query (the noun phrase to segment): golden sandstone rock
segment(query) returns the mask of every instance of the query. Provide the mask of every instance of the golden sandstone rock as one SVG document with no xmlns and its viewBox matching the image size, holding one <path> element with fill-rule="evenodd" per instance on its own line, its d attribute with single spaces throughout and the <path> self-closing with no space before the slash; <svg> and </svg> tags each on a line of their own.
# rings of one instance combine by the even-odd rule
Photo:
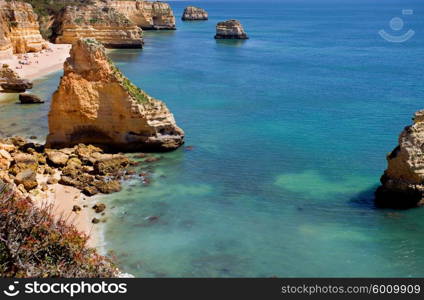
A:
<svg viewBox="0 0 424 300">
<path fill-rule="evenodd" d="M 107 5 L 114 8 L 119 12 L 123 14 L 130 20 L 141 28 L 146 30 L 153 29 L 159 30 L 164 29 L 172 30 L 176 29 L 175 20 L 174 14 L 172 9 L 168 3 L 152 1 L 140 1 L 106 1 Z"/>
<path fill-rule="evenodd" d="M 96 41 L 91 39 L 80 39 L 72 46 L 71 55 L 64 64 L 64 75 L 61 79 L 59 87 L 53 96 L 49 118 L 49 133 L 47 140 L 47 147 L 63 147 L 72 146 L 80 143 L 96 145 L 121 151 L 167 151 L 175 149 L 182 145 L 184 141 L 184 133 L 176 124 L 172 114 L 163 102 L 152 98 L 129 81 L 114 65 L 106 55 L 104 47 Z"/>
<path fill-rule="evenodd" d="M 405 208 L 423 205 L 424 187 L 424 109 L 415 113 L 413 120 L 413 125 L 406 127 L 400 135 L 398 146 L 387 156 L 388 166 L 381 179 L 382 186 L 377 189 L 376 194 L 376 202 L 379 206 L 397 208 Z"/>
</svg>

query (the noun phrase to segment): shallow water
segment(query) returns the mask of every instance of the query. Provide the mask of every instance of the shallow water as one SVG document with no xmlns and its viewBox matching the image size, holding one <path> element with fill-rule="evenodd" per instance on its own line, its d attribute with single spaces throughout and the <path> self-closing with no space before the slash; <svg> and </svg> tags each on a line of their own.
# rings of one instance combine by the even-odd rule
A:
<svg viewBox="0 0 424 300">
<path fill-rule="evenodd" d="M 146 186 L 139 181 L 127 182 L 124 190 L 104 200 L 110 208 L 105 233 L 107 250 L 114 250 L 123 271 L 139 276 L 201 277 L 274 276 L 423 276 L 424 263 L 423 208 L 397 212 L 375 209 L 372 202 L 373 192 L 386 165 L 385 156 L 396 144 L 398 134 L 411 120 L 412 113 L 421 108 L 424 95 L 422 61 L 424 21 L 418 17 L 424 8 L 423 2 L 411 0 L 320 2 L 310 0 L 274 3 L 266 6 L 255 3 L 201 3 L 209 11 L 210 20 L 206 22 L 178 23 L 176 32 L 145 32 L 146 46 L 143 50 L 112 51 L 111 56 L 128 77 L 153 96 L 165 100 L 186 133 L 188 146 L 194 146 L 191 151 L 183 149 L 159 155 L 162 159 L 153 165 L 152 183 Z M 37 135 L 46 131 L 46 105 L 27 109 L 11 103 L 0 104 L 2 130 L 14 134 L 31 125 L 25 132 Z M 377 34 L 380 29 L 390 30 L 388 22 L 392 17 L 400 16 L 403 8 L 415 9 L 414 16 L 404 16 L 405 26 L 418 32 L 410 41 L 400 44 L 388 43 Z M 251 39 L 243 42 L 217 41 L 213 39 L 216 21 L 237 17 L 243 23 Z M 58 74 L 35 86 L 46 97 L 57 86 Z M 189 2 L 173 4 L 177 17 Z M 159 216 L 158 221 L 148 222 L 148 216 Z M 14 119 L 20 126 L 6 127 Z"/>
</svg>

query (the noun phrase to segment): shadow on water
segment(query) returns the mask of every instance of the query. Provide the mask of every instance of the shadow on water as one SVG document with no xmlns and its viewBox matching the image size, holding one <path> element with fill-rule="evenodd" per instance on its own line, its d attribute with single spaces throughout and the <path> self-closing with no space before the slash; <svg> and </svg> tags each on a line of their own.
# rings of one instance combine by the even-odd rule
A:
<svg viewBox="0 0 424 300">
<path fill-rule="evenodd" d="M 244 45 L 247 41 L 248 40 L 240 39 L 216 39 L 216 41 L 217 45 L 221 46 L 236 47 L 240 47 Z"/>
<path fill-rule="evenodd" d="M 349 201 L 349 205 L 350 205 L 356 208 L 369 209 L 381 209 L 376 205 L 375 200 L 375 192 L 379 185 L 374 185 L 372 187 L 360 192 L 352 197 Z"/>
</svg>

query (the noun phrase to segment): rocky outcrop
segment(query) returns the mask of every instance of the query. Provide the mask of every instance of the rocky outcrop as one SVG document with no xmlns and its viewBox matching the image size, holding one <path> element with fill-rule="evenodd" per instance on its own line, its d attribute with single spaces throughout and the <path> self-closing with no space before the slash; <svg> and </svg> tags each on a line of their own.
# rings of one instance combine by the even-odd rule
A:
<svg viewBox="0 0 424 300">
<path fill-rule="evenodd" d="M 145 30 L 174 30 L 176 29 L 174 13 L 172 9 L 168 3 L 148 1 L 138 1 L 105 1 L 109 7 L 115 8 L 118 12 L 122 13 L 134 23 Z"/>
<path fill-rule="evenodd" d="M 382 186 L 379 187 L 376 192 L 376 203 L 378 206 L 395 208 L 406 208 L 420 206 L 424 204 L 424 109 L 415 113 L 413 120 L 413 125 L 406 127 L 400 135 L 398 146 L 387 156 L 388 166 L 381 179 Z"/>
<path fill-rule="evenodd" d="M 2 92 L 13 93 L 19 93 L 24 92 L 28 89 L 31 89 L 34 85 L 29 81 L 25 79 L 11 79 L 5 83 L 1 83 L 0 85 L 2 89 Z"/>
<path fill-rule="evenodd" d="M 223 22 L 219 22 L 216 27 L 216 32 L 215 39 L 248 39 L 248 37 L 243 27 L 239 21 L 237 20 L 228 20 Z"/>
<path fill-rule="evenodd" d="M 31 5 L 27 3 L 14 1 L 7 2 L 5 1 L 0 1 L 0 58 L 3 58 L 13 53 L 19 53 L 36 52 L 46 47 L 46 43 L 40 34 L 39 25 L 37 21 L 37 16 L 34 12 Z"/>
<path fill-rule="evenodd" d="M 0 69 L 0 83 L 4 83 L 8 82 L 12 80 L 16 80 L 20 78 L 18 74 L 13 70 L 7 64 L 3 64 Z"/>
<path fill-rule="evenodd" d="M 3 64 L 1 68 L 0 69 L 0 87 L 2 88 L 1 92 L 16 93 L 24 92 L 28 89 L 31 89 L 33 85 L 30 81 L 23 79 L 21 79 L 17 73 L 10 68 L 7 64 Z"/>
<path fill-rule="evenodd" d="M 98 145 L 107 148 L 113 148 L 122 151 L 166 151 L 176 149 L 184 143 L 184 133 L 176 124 L 172 114 L 163 102 L 152 98 L 129 81 L 116 67 L 106 55 L 104 47 L 93 39 L 80 39 L 73 46 L 69 57 L 64 65 L 64 75 L 61 79 L 59 87 L 53 95 L 51 107 L 49 114 L 49 133 L 46 144 L 50 147 L 62 147 L 75 145 L 81 143 Z"/>
<path fill-rule="evenodd" d="M 204 20 L 208 20 L 208 13 L 204 9 L 192 6 L 187 6 L 189 7 L 186 7 L 183 13 L 182 18 L 183 21 L 187 21 Z"/>
<path fill-rule="evenodd" d="M 37 188 L 42 188 L 46 185 L 58 183 L 69 186 L 73 186 L 89 196 L 101 193 L 111 193 L 119 191 L 121 188 L 120 180 L 129 178 L 136 171 L 129 169 L 138 164 L 121 154 L 106 154 L 99 148 L 89 145 L 83 145 L 81 144 L 71 148 L 65 148 L 57 150 L 45 148 L 41 145 L 32 143 L 17 137 L 0 140 L 0 179 L 10 183 L 14 183 L 21 192 L 25 194 Z"/>
<path fill-rule="evenodd" d="M 142 48 L 143 45 L 142 30 L 125 16 L 114 9 L 106 6 L 103 2 L 99 2 L 94 5 L 80 6 L 68 6 L 61 10 L 55 21 L 54 27 L 55 42 L 58 43 L 72 44 L 80 38 L 93 38 L 102 43 L 105 47 L 112 48 Z"/>
</svg>

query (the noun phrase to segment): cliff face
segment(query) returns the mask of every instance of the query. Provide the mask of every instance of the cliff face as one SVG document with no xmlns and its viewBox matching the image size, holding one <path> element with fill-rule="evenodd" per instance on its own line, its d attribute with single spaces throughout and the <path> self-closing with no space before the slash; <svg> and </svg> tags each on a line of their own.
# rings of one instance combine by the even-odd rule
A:
<svg viewBox="0 0 424 300">
<path fill-rule="evenodd" d="M 40 33 L 39 29 L 39 25 L 37 21 L 37 16 L 34 12 L 31 5 L 26 3 L 12 1 L 10 2 L 0 1 L 0 56 L 4 57 L 13 53 L 23 53 L 40 51 L 45 46 L 45 42 Z"/>
<path fill-rule="evenodd" d="M 172 9 L 168 3 L 161 2 L 143 1 L 106 1 L 107 5 L 114 8 L 126 16 L 134 23 L 143 29 L 150 30 L 159 30 L 163 29 L 176 30 L 175 19 Z"/>
<path fill-rule="evenodd" d="M 79 7 L 67 7 L 62 10 L 57 17 L 54 25 L 56 38 L 54 42 L 68 44 L 73 43 L 80 38 L 94 38 L 105 46 L 112 48 L 141 48 L 143 44 L 142 34 L 142 30 L 122 14 L 111 8 L 105 6 L 100 3 L 95 5 Z"/>
<path fill-rule="evenodd" d="M 103 46 L 91 39 L 80 39 L 72 46 L 71 55 L 64 64 L 64 75 L 61 80 L 58 90 L 54 93 L 49 114 L 49 133 L 47 140 L 47 147 L 58 147 L 69 146 L 81 143 L 90 143 L 105 147 L 111 147 L 120 151 L 166 151 L 175 149 L 184 143 L 184 133 L 176 124 L 173 116 L 164 103 L 151 97 L 134 85 L 124 76 L 120 72 L 107 57 Z"/>
<path fill-rule="evenodd" d="M 424 110 L 415 113 L 413 120 L 413 125 L 406 127 L 400 135 L 399 140 L 399 145 L 387 156 L 388 166 L 381 179 L 382 186 L 376 191 L 376 202 L 379 206 L 397 208 L 405 208 L 423 205 L 424 189 Z"/>
</svg>

